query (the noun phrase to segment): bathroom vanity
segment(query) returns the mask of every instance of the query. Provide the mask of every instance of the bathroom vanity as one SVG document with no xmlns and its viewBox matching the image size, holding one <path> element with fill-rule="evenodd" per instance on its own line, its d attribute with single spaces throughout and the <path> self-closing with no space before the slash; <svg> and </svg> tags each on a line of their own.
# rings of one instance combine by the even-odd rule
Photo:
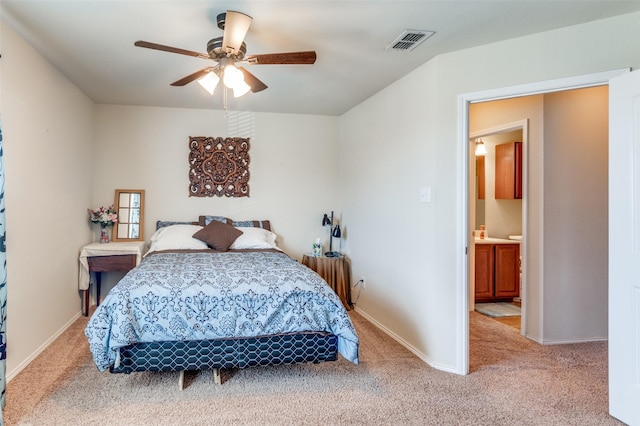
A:
<svg viewBox="0 0 640 426">
<path fill-rule="evenodd" d="M 493 238 L 480 239 L 476 237 L 475 242 L 475 302 L 509 301 L 520 296 L 520 243 L 512 240 Z"/>
</svg>

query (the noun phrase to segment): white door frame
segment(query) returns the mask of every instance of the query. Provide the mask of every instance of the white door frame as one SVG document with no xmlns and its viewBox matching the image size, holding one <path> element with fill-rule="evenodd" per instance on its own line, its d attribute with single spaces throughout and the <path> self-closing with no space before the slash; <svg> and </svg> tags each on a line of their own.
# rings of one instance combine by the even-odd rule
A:
<svg viewBox="0 0 640 426">
<path fill-rule="evenodd" d="M 469 105 L 473 103 L 482 102 L 549 93 L 596 86 L 607 85 L 611 78 L 630 72 L 629 67 L 610 71 L 526 84 L 467 93 L 458 96 L 458 149 L 457 172 L 458 180 L 457 239 L 457 257 L 456 264 L 459 271 L 457 275 L 457 334 L 456 373 L 465 375 L 469 373 L 469 308 L 468 283 L 469 277 L 468 258 L 467 254 L 470 247 L 469 212 Z"/>
</svg>

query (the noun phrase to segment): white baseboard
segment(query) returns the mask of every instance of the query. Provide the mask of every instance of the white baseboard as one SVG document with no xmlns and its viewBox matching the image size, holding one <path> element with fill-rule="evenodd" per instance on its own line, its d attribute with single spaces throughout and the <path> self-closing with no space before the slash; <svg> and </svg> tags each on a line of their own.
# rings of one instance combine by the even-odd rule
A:
<svg viewBox="0 0 640 426">
<path fill-rule="evenodd" d="M 65 331 L 81 316 L 81 312 L 79 312 L 73 317 L 60 329 L 45 342 L 33 353 L 22 362 L 16 367 L 6 374 L 6 382 L 8 383 L 24 369 L 54 341 Z"/>
<path fill-rule="evenodd" d="M 458 374 L 457 370 L 447 365 L 443 365 L 435 363 L 432 361 L 424 354 L 392 331 L 390 330 L 356 306 L 355 305 L 354 310 L 368 321 L 418 357 L 418 358 L 432 367 L 439 370 L 451 373 Z"/>
<path fill-rule="evenodd" d="M 604 341 L 608 341 L 608 337 L 597 337 L 574 339 L 544 340 L 535 338 L 525 335 L 526 338 L 535 342 L 541 345 L 558 345 L 569 344 L 588 343 Z"/>
</svg>

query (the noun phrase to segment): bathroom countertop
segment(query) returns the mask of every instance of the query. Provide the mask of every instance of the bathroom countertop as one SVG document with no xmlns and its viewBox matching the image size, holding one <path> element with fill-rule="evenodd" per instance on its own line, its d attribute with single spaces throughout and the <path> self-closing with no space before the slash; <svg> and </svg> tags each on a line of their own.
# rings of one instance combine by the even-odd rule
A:
<svg viewBox="0 0 640 426">
<path fill-rule="evenodd" d="M 475 240 L 475 244 L 519 244 L 522 242 L 521 241 L 505 239 L 497 238 L 489 238 L 481 239 L 476 237 Z"/>
</svg>

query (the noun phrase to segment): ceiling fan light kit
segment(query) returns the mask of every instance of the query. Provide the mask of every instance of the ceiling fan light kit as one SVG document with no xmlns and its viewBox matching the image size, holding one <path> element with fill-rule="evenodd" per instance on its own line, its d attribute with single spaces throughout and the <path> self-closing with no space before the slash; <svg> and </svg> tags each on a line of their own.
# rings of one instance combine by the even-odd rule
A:
<svg viewBox="0 0 640 426">
<path fill-rule="evenodd" d="M 200 85 L 208 92 L 213 95 L 215 89 L 220 79 L 214 71 L 210 71 L 203 77 L 197 80 Z"/>
<path fill-rule="evenodd" d="M 256 93 L 269 87 L 241 65 L 254 65 L 277 64 L 291 65 L 314 64 L 316 59 L 316 51 L 311 51 L 250 55 L 246 57 L 246 45 L 244 40 L 254 18 L 240 12 L 231 11 L 217 15 L 217 26 L 223 30 L 223 36 L 211 39 L 207 44 L 207 54 L 145 41 L 135 41 L 135 46 L 216 61 L 216 66 L 204 68 L 170 84 L 174 86 L 183 86 L 195 80 L 208 92 L 212 95 L 221 78 L 225 87 L 233 90 L 235 97 L 241 97 L 249 91 Z M 224 105 L 226 111 L 226 90 Z"/>
<path fill-rule="evenodd" d="M 223 76 L 223 81 L 226 86 L 230 88 L 235 88 L 238 83 L 244 83 L 244 76 L 233 64 L 225 65 Z"/>
<path fill-rule="evenodd" d="M 242 80 L 233 87 L 234 97 L 238 98 L 249 92 L 251 88 L 247 83 Z"/>
<path fill-rule="evenodd" d="M 245 76 L 241 71 L 232 64 L 228 64 L 224 68 L 216 67 L 209 68 L 204 76 L 196 81 L 212 96 L 222 76 L 223 82 L 226 88 L 232 89 L 236 98 L 242 96 L 247 93 L 251 88 L 244 80 Z"/>
</svg>

